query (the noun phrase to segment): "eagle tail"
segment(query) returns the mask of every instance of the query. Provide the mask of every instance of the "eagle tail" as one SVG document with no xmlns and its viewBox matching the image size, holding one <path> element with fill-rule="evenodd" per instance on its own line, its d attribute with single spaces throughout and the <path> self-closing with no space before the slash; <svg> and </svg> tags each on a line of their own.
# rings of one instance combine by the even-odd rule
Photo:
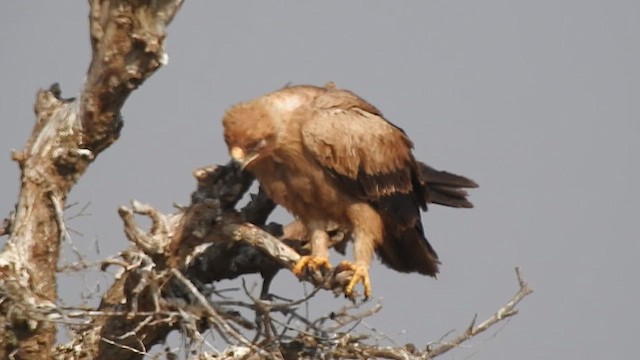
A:
<svg viewBox="0 0 640 360">
<path fill-rule="evenodd" d="M 426 202 L 457 208 L 472 208 L 473 204 L 467 199 L 468 194 L 465 188 L 476 188 L 479 186 L 474 181 L 468 178 L 448 172 L 437 170 L 421 162 L 417 162 L 420 180 Z"/>
<path fill-rule="evenodd" d="M 440 262 L 437 254 L 424 235 L 424 230 L 421 223 L 418 218 L 414 226 L 403 227 L 396 223 L 389 223 L 390 219 L 386 219 L 386 239 L 376 250 L 383 264 L 397 271 L 409 273 L 414 272 L 435 277 L 439 270 L 439 266 Z"/>
<path fill-rule="evenodd" d="M 407 273 L 414 272 L 435 277 L 439 270 L 439 266 L 440 262 L 437 255 L 424 236 L 417 231 L 413 231 L 413 234 L 405 234 L 405 238 L 401 239 L 395 239 L 384 243 L 377 249 L 377 253 L 383 264 L 397 271 Z M 423 246 L 415 246 L 420 243 Z M 414 239 L 410 238 L 417 237 Z"/>
</svg>

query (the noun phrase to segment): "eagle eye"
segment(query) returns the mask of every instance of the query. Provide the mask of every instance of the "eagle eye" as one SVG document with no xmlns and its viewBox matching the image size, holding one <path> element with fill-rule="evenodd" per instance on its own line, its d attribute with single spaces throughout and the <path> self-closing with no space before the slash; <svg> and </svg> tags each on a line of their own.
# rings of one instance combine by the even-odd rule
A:
<svg viewBox="0 0 640 360">
<path fill-rule="evenodd" d="M 265 139 L 261 139 L 256 141 L 255 141 L 248 144 L 247 149 L 249 153 L 258 151 L 266 145 L 266 141 Z"/>
</svg>

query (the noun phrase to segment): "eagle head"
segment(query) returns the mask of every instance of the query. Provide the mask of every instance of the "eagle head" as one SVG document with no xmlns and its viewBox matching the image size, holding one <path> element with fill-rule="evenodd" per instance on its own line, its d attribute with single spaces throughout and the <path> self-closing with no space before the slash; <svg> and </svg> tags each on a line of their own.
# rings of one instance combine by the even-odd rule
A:
<svg viewBox="0 0 640 360">
<path fill-rule="evenodd" d="M 274 151 L 277 132 L 275 121 L 264 104 L 257 102 L 240 103 L 232 107 L 227 111 L 223 119 L 224 137 L 232 159 L 236 162 L 243 168 L 251 169 L 256 163 L 270 155 Z"/>
</svg>

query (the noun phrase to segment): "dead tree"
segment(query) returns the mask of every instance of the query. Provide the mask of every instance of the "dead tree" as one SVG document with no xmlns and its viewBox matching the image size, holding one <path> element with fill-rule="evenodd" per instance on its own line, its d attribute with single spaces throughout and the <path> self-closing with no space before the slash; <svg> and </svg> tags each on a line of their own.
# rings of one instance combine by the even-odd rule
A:
<svg viewBox="0 0 640 360">
<path fill-rule="evenodd" d="M 316 293 L 295 301 L 266 299 L 269 280 L 281 269 L 289 270 L 306 251 L 303 239 L 280 239 L 282 226 L 265 223 L 275 204 L 262 193 L 256 194 L 245 208 L 237 209 L 237 204 L 254 180 L 251 176 L 230 165 L 206 167 L 193 171 L 198 184 L 188 205 L 171 214 L 162 214 L 150 206 L 136 202 L 117 210 L 123 221 L 125 235 L 133 244 L 115 257 L 101 261 L 102 268 L 119 267 L 120 272 L 97 308 L 69 308 L 58 305 L 56 275 L 61 243 L 67 232 L 64 219 L 67 196 L 73 186 L 99 154 L 117 140 L 122 128 L 121 109 L 128 96 L 161 66 L 166 58 L 164 47 L 165 30 L 181 6 L 182 0 L 113 1 L 91 0 L 90 5 L 90 29 L 92 59 L 80 97 L 73 99 L 63 99 L 58 84 L 38 92 L 35 105 L 36 123 L 23 151 L 12 154 L 21 171 L 21 187 L 15 211 L 1 224 L 0 234 L 10 237 L 0 256 L 0 359 L 141 359 L 152 346 L 163 343 L 170 331 L 177 330 L 195 347 L 205 342 L 203 334 L 211 330 L 231 346 L 222 352 L 198 351 L 198 358 L 310 358 L 317 357 L 354 358 L 429 359 L 450 350 L 501 320 L 516 314 L 516 304 L 531 291 L 518 272 L 519 289 L 515 296 L 491 318 L 478 325 L 473 322 L 464 333 L 450 340 L 420 348 L 412 345 L 385 347 L 367 343 L 366 338 L 348 330 L 350 326 L 380 310 L 379 305 L 365 310 L 349 307 L 315 319 L 308 319 L 297 312 L 297 307 Z M 222 279 L 231 279 L 247 273 L 261 273 L 266 282 L 259 298 L 246 291 L 249 301 L 216 298 L 208 285 Z M 340 295 L 350 273 L 309 273 L 305 278 L 317 291 L 330 290 Z M 56 323 L 69 325 L 75 334 L 68 344 L 56 344 Z M 149 217 L 153 223 L 149 230 L 139 229 L 135 215 Z M 247 318 L 242 311 L 254 313 L 255 318 Z M 294 319 L 305 326 L 290 326 Z M 167 350 L 166 357 L 176 356 Z"/>
</svg>

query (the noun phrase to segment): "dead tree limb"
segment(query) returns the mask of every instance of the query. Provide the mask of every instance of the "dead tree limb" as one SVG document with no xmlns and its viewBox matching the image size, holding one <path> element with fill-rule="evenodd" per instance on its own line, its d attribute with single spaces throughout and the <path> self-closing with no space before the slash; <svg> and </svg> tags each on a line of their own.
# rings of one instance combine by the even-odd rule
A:
<svg viewBox="0 0 640 360">
<path fill-rule="evenodd" d="M 9 239 L 0 257 L 0 287 L 5 291 L 19 291 L 20 296 L 11 298 L 26 301 L 33 312 L 17 312 L 9 310 L 21 308 L 18 304 L 3 303 L 0 307 L 0 322 L 4 326 L 0 340 L 0 358 L 46 358 L 55 341 L 56 331 L 52 324 L 31 315 L 48 306 L 57 299 L 56 273 L 61 241 L 65 235 L 65 225 L 61 213 L 70 190 L 99 154 L 118 139 L 123 123 L 119 112 L 129 94 L 139 86 L 165 62 L 164 42 L 166 26 L 170 23 L 181 5 L 182 0 L 164 1 L 115 1 L 91 0 L 90 5 L 90 31 L 92 50 L 92 59 L 80 97 L 76 99 L 63 99 L 58 85 L 38 92 L 35 105 L 36 123 L 23 151 L 13 153 L 13 158 L 19 165 L 21 172 L 21 187 Z"/>
<path fill-rule="evenodd" d="M 417 348 L 413 343 L 400 346 L 385 346 L 367 343 L 368 335 L 359 335 L 350 331 L 342 334 L 331 331 L 331 337 L 319 337 L 309 333 L 301 332 L 299 337 L 288 342 L 281 342 L 279 351 L 284 357 L 293 359 L 320 356 L 339 359 L 364 359 L 375 358 L 413 360 L 425 360 L 432 359 L 460 346 L 465 342 L 485 331 L 500 322 L 518 313 L 516 306 L 533 291 L 524 280 L 518 268 L 516 268 L 519 288 L 515 295 L 493 315 L 479 325 L 475 325 L 475 318 L 465 332 L 446 342 L 439 342 L 436 346 L 430 345 L 423 349 Z M 367 311 L 357 314 L 350 314 L 345 311 L 330 315 L 330 317 L 339 319 L 334 326 L 326 328 L 333 330 L 350 323 L 357 321 L 378 311 L 379 307 L 373 307 Z M 229 359 L 236 359 L 240 358 L 236 353 L 247 354 L 247 350 L 241 351 L 236 348 L 234 353 L 230 354 Z M 313 323 L 327 321 L 325 315 Z"/>
<path fill-rule="evenodd" d="M 218 326 L 232 338 L 241 339 L 236 332 L 229 332 L 225 322 L 220 317 L 224 318 L 225 312 L 203 303 L 203 296 L 199 293 L 195 294 L 190 282 L 185 284 L 184 278 L 174 275 L 184 270 L 190 281 L 211 282 L 192 275 L 212 276 L 217 279 L 232 278 L 246 272 L 256 272 L 254 268 L 224 267 L 234 246 L 229 246 L 229 241 L 223 241 L 214 229 L 220 222 L 244 222 L 244 216 L 233 209 L 250 185 L 254 178 L 230 166 L 211 166 L 198 169 L 193 173 L 199 185 L 192 195 L 192 203 L 173 214 L 163 214 L 150 206 L 134 201 L 131 207 L 121 207 L 118 211 L 124 223 L 125 236 L 135 245 L 123 252 L 124 269 L 104 295 L 97 311 L 106 315 L 93 317 L 69 344 L 59 346 L 56 350 L 56 355 L 61 358 L 123 359 L 140 359 L 153 345 L 163 342 L 170 331 L 181 329 L 185 321 L 200 324 L 191 328 Z M 212 267 L 194 271 L 189 265 L 198 254 L 195 248 L 208 242 L 219 251 L 219 261 L 204 262 Z M 152 223 L 149 230 L 139 228 L 135 215 L 151 217 Z M 186 308 L 191 309 L 193 314 L 178 317 L 166 315 L 182 311 Z M 262 210 L 253 205 L 254 212 L 266 211 L 267 215 L 261 214 L 264 219 L 273 208 L 267 203 L 267 208 Z M 148 318 L 150 312 L 154 314 L 154 321 L 141 325 L 141 321 Z M 246 325 L 241 319 L 235 318 L 237 324 Z M 236 251 L 241 258 L 246 255 L 244 251 Z M 202 323 L 203 319 L 213 319 L 207 323 Z M 249 251 L 250 246 L 245 244 L 245 250 Z"/>
<path fill-rule="evenodd" d="M 440 344 L 428 350 L 429 356 L 433 358 L 461 345 L 463 343 L 488 329 L 497 323 L 517 314 L 518 312 L 516 305 L 526 296 L 533 292 L 523 278 L 519 268 L 516 267 L 515 271 L 518 279 L 519 289 L 509 302 L 508 302 L 489 318 L 480 324 L 476 326 L 476 316 L 473 320 L 465 332 L 457 336 L 451 340 Z"/>
<path fill-rule="evenodd" d="M 210 166 L 193 171 L 199 186 L 192 195 L 192 203 L 173 214 L 162 214 L 150 206 L 134 201 L 131 207 L 120 207 L 119 212 L 123 220 L 126 236 L 135 246 L 124 252 L 125 271 L 107 292 L 98 310 L 112 315 L 92 318 L 88 327 L 71 343 L 58 348 L 58 353 L 67 354 L 82 348 L 82 354 L 74 353 L 73 357 L 89 356 L 99 358 L 137 359 L 148 349 L 164 340 L 169 331 L 180 328 L 180 321 L 162 322 L 162 326 L 139 326 L 141 319 L 147 318 L 147 313 L 155 311 L 159 314 L 167 314 L 186 308 L 200 308 L 204 311 L 194 310 L 202 326 L 217 329 L 221 336 L 240 346 L 247 346 L 246 341 L 230 324 L 246 327 L 246 320 L 231 316 L 228 324 L 217 315 L 225 313 L 224 309 L 215 307 L 214 303 L 204 303 L 205 297 L 193 287 L 191 282 L 206 284 L 223 279 L 231 279 L 244 274 L 253 273 L 271 274 L 281 268 L 289 269 L 298 261 L 303 250 L 290 247 L 263 229 L 275 228 L 276 234 L 280 228 L 263 224 L 273 209 L 273 203 L 259 194 L 240 212 L 234 210 L 237 203 L 254 179 L 233 166 Z M 349 273 L 344 272 L 337 274 L 309 274 L 307 280 L 320 287 L 341 293 L 349 278 Z M 152 224 L 149 230 L 139 229 L 134 215 L 151 217 Z M 113 334 L 135 334 L 126 338 L 114 338 Z M 260 353 L 260 349 L 252 346 L 251 351 Z M 300 247 L 300 243 L 293 242 L 289 245 Z M 197 250 L 203 245 L 208 246 L 203 250 Z M 253 220 L 255 225 L 246 221 Z M 123 316 L 127 311 L 131 315 Z"/>
</svg>

